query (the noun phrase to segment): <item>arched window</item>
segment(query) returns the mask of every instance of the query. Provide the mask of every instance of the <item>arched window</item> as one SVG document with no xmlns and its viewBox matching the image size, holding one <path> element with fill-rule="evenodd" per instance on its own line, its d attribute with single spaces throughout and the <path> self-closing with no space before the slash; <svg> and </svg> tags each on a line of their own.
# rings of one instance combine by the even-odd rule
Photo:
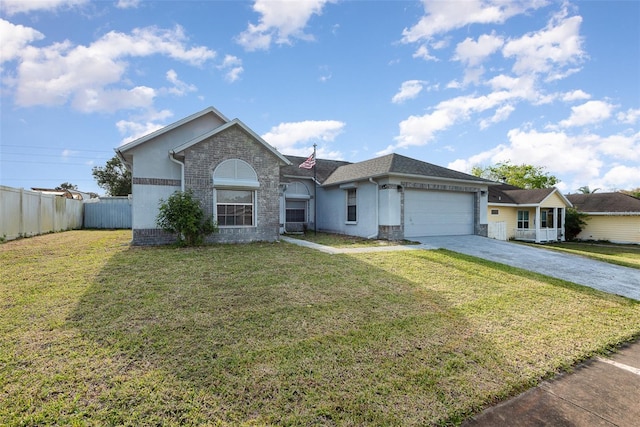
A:
<svg viewBox="0 0 640 427">
<path fill-rule="evenodd" d="M 251 165 L 241 159 L 230 159 L 219 164 L 213 172 L 214 202 L 218 227 L 246 227 L 255 225 L 256 205 L 256 191 L 259 187 L 257 175 Z"/>
</svg>

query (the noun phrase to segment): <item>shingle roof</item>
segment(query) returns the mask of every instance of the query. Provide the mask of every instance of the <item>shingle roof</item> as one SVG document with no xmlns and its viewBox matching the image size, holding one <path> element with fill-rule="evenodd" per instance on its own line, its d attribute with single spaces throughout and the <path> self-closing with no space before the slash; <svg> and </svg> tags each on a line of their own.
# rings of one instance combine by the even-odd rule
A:
<svg viewBox="0 0 640 427">
<path fill-rule="evenodd" d="M 394 153 L 380 157 L 356 163 L 349 164 L 341 166 L 334 171 L 322 185 L 331 185 L 362 180 L 391 174 L 442 178 L 456 180 L 473 181 L 483 183 L 493 183 L 488 180 L 439 166 L 425 162 L 400 155 Z"/>
<path fill-rule="evenodd" d="M 610 193 L 571 194 L 566 196 L 571 202 L 577 210 L 587 213 L 598 213 L 609 212 L 626 213 L 635 212 L 640 214 L 640 199 L 634 197 L 620 192 L 614 192 Z"/>
<path fill-rule="evenodd" d="M 303 163 L 308 157 L 304 157 L 285 155 L 285 157 L 293 164 L 281 167 L 280 172 L 281 177 L 297 177 L 312 178 L 314 175 L 314 170 L 299 168 L 299 165 Z M 334 171 L 341 166 L 350 164 L 349 162 L 343 161 L 333 160 L 317 159 L 315 167 L 316 179 L 321 183 L 325 181 L 331 174 Z"/>
<path fill-rule="evenodd" d="M 554 187 L 541 189 L 522 189 L 518 187 L 507 184 L 501 184 L 496 186 L 490 186 L 488 193 L 488 202 L 491 203 L 518 204 L 536 204 L 540 203 L 552 193 L 556 190 Z"/>
</svg>

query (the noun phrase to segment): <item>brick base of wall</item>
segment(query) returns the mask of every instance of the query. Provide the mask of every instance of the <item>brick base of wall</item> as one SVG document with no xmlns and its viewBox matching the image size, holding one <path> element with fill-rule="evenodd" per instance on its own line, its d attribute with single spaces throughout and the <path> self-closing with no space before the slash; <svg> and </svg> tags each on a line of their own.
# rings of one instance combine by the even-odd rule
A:
<svg viewBox="0 0 640 427">
<path fill-rule="evenodd" d="M 138 246 L 161 245 L 165 245 L 175 243 L 177 239 L 175 235 L 164 231 L 161 229 L 133 229 L 133 235 L 132 244 Z"/>
<path fill-rule="evenodd" d="M 378 238 L 391 241 L 399 241 L 404 239 L 404 231 L 402 225 L 390 226 L 383 225 L 379 225 Z"/>
</svg>

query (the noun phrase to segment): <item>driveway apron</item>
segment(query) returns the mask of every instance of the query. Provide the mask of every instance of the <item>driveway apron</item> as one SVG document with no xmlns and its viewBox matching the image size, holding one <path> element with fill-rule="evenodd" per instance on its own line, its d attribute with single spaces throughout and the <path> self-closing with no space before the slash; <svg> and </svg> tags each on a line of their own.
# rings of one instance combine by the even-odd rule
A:
<svg viewBox="0 0 640 427">
<path fill-rule="evenodd" d="M 576 255 L 562 253 L 546 249 L 517 244 L 473 235 L 466 236 L 436 236 L 412 238 L 412 240 L 418 241 L 424 249 L 437 249 L 441 248 L 516 267 L 564 280 L 633 299 L 640 300 L 640 270 L 611 264 Z"/>
</svg>

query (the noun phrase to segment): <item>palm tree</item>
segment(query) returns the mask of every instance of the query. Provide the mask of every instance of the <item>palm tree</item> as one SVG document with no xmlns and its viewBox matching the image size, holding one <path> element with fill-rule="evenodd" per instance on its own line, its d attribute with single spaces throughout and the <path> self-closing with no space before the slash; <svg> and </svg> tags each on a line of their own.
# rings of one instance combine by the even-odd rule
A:
<svg viewBox="0 0 640 427">
<path fill-rule="evenodd" d="M 590 190 L 589 186 L 582 186 L 584 187 L 580 187 L 577 191 L 580 193 L 585 194 L 592 194 L 597 192 L 601 188 L 597 188 L 593 190 Z"/>
</svg>

